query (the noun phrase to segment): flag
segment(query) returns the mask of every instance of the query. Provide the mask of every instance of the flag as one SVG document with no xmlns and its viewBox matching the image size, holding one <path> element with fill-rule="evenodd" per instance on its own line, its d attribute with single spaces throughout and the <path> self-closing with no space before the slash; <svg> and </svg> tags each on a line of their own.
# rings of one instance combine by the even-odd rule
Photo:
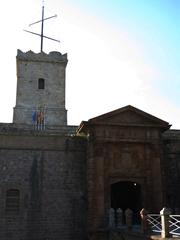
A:
<svg viewBox="0 0 180 240">
<path fill-rule="evenodd" d="M 40 112 L 37 112 L 37 122 L 38 124 L 42 124 L 44 120 L 44 115 L 42 111 L 38 111 Z"/>
<path fill-rule="evenodd" d="M 32 115 L 32 121 L 35 123 L 37 119 L 37 112 L 35 110 Z"/>
<path fill-rule="evenodd" d="M 44 112 L 42 111 L 40 111 L 40 120 L 42 124 L 44 121 Z"/>
</svg>

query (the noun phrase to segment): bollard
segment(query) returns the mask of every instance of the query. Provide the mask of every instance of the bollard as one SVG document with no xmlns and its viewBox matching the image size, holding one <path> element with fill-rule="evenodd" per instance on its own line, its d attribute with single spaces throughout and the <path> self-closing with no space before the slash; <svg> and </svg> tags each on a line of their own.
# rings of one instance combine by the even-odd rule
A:
<svg viewBox="0 0 180 240">
<path fill-rule="evenodd" d="M 164 238 L 170 237 L 169 228 L 169 216 L 171 213 L 171 212 L 168 208 L 164 208 L 160 211 L 161 221 L 162 229 L 161 233 L 161 237 Z"/>
<path fill-rule="evenodd" d="M 116 212 L 117 222 L 117 228 L 120 228 L 122 225 L 123 212 L 121 208 L 118 208 Z"/>
<path fill-rule="evenodd" d="M 133 215 L 133 211 L 130 209 L 126 209 L 125 214 L 126 224 L 128 229 L 131 230 L 132 228 Z"/>
<path fill-rule="evenodd" d="M 147 233 L 148 229 L 148 224 L 147 217 L 148 219 L 147 213 L 148 213 L 146 209 L 144 208 L 140 211 L 141 223 L 141 229 L 143 234 Z"/>
<path fill-rule="evenodd" d="M 110 208 L 109 211 L 109 228 L 111 229 L 115 228 L 115 210 L 112 208 Z"/>
</svg>

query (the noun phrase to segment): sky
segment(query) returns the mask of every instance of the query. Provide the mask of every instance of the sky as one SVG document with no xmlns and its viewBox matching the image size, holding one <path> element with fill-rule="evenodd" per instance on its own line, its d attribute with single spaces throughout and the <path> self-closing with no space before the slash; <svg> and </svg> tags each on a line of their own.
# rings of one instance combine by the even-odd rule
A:
<svg viewBox="0 0 180 240">
<path fill-rule="evenodd" d="M 102 114 L 128 105 L 132 105 L 172 124 L 172 129 L 180 129 L 180 13 L 180 0 L 57 0 L 45 0 L 45 18 L 55 14 L 59 16 L 45 22 L 44 34 L 53 38 L 60 40 L 60 43 L 44 39 L 44 52 L 57 51 L 68 54 L 68 63 L 66 71 L 66 107 L 68 111 L 68 125 L 78 125 L 83 120 L 87 120 Z M 0 90 L 0 122 L 12 122 L 13 108 L 16 103 L 16 60 L 17 48 L 25 52 L 31 50 L 37 53 L 40 51 L 40 37 L 24 32 L 23 29 L 40 33 L 40 24 L 29 27 L 29 24 L 41 19 L 41 12 L 42 0 L 17 0 L 15 1 L 5 1 L 1 2 L 0 15 L 1 42 L 0 47 L 1 56 L 0 61 L 1 67 Z"/>
</svg>

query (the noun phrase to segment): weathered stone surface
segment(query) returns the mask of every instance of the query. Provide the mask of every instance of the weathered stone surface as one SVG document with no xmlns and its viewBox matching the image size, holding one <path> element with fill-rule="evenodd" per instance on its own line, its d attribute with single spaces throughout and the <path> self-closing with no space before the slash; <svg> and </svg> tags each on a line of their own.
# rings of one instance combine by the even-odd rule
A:
<svg viewBox="0 0 180 240">
<path fill-rule="evenodd" d="M 108 227 L 120 226 L 123 220 L 120 212 L 113 210 L 113 220 L 109 225 L 109 208 L 120 208 L 124 211 L 129 208 L 133 210 L 133 214 L 138 214 L 142 207 L 146 208 L 149 212 L 158 213 L 163 206 L 170 207 L 174 213 L 180 213 L 180 194 L 178 190 L 180 186 L 180 130 L 167 130 L 171 127 L 167 122 L 131 106 L 124 107 L 81 123 L 80 127 L 72 126 L 67 126 L 67 113 L 65 107 L 65 73 L 67 62 L 67 55 L 56 52 L 35 54 L 31 51 L 24 53 L 19 50 L 17 56 L 17 94 L 16 105 L 14 109 L 13 124 L 0 124 L 0 239 L 7 240 L 65 240 L 104 239 L 108 237 Z M 44 116 L 42 128 L 32 123 L 32 115 L 33 111 L 42 111 Z M 40 88 L 39 79 L 43 80 Z"/>
<path fill-rule="evenodd" d="M 174 214 L 180 214 L 180 193 L 178 190 L 180 187 L 180 130 L 168 130 L 170 131 L 166 131 L 163 135 L 163 142 L 164 154 L 163 169 L 162 169 L 164 176 L 164 180 L 165 198 L 165 202 L 164 206 L 170 207 L 172 210 Z"/>
<path fill-rule="evenodd" d="M 0 139 L 0 190 L 1 195 L 0 202 L 0 238 L 4 240 L 35 239 L 51 239 L 58 240 L 61 236 L 61 239 L 83 239 L 86 231 L 86 203 L 85 199 L 86 193 L 86 166 L 85 149 L 86 143 L 82 137 L 69 136 L 46 133 L 35 135 L 31 133 L 22 134 L 22 132 L 14 134 L 9 131 L 4 136 L 1 132 Z M 6 202 L 6 193 L 8 189 L 18 189 L 20 192 L 20 209 L 18 214 L 7 214 L 5 210 Z"/>
<path fill-rule="evenodd" d="M 88 217 L 88 223 L 89 231 L 98 231 L 99 227 L 105 227 L 107 223 L 106 218 L 108 210 L 112 206 L 111 197 L 111 188 L 112 184 L 120 182 L 128 182 L 138 184 L 141 189 L 141 204 L 133 209 L 132 210 L 139 212 L 143 206 L 144 207 L 151 211 L 159 211 L 163 203 L 163 193 L 164 193 L 161 167 L 163 161 L 162 132 L 170 128 L 168 123 L 143 112 L 131 106 L 128 106 L 95 118 L 91 119 L 87 122 L 82 122 L 79 128 L 79 132 L 86 133 L 88 134 L 89 142 L 88 140 L 87 166 L 88 202 L 89 206 Z"/>
<path fill-rule="evenodd" d="M 102 236 L 106 237 L 106 232 L 109 222 L 108 211 L 112 205 L 111 186 L 116 183 L 129 182 L 141 187 L 141 204 L 136 208 L 144 207 L 150 212 L 157 213 L 165 205 L 172 208 L 174 213 L 179 213 L 180 205 L 180 196 L 177 190 L 180 182 L 180 131 L 168 130 L 170 124 L 129 106 L 114 112 L 115 118 L 112 113 L 105 115 L 105 119 L 101 117 L 84 122 L 78 127 L 74 126 L 50 125 L 43 131 L 34 130 L 32 125 L 15 123 L 9 124 L 0 124 L 0 216 L 0 238 L 4 240 L 42 240 L 46 239 L 83 240 L 88 236 L 94 239 L 98 239 L 99 231 L 102 231 Z M 6 214 L 6 194 L 8 189 L 18 189 L 20 193 L 20 210 L 18 215 Z M 86 232 L 86 221 L 88 225 L 88 232 Z M 119 219 L 116 214 L 116 224 Z M 131 196 L 134 202 L 135 197 Z"/>
<path fill-rule="evenodd" d="M 13 122 L 23 124 L 32 124 L 32 116 L 33 112 L 39 109 L 43 109 L 45 120 L 45 125 L 67 125 L 67 112 L 65 108 L 65 73 L 67 62 L 67 54 L 61 55 L 61 53 L 56 52 L 52 52 L 48 54 L 42 53 L 37 54 L 30 51 L 31 52 L 24 53 L 19 50 L 17 56 L 17 88 L 16 105 L 14 111 Z M 44 89 L 38 89 L 38 79 L 44 79 Z"/>
</svg>

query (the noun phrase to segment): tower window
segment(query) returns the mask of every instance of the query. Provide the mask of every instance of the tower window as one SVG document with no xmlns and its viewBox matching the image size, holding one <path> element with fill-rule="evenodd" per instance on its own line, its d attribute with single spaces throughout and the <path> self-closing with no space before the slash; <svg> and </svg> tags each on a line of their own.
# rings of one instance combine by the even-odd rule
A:
<svg viewBox="0 0 180 240">
<path fill-rule="evenodd" d="M 20 204 L 20 193 L 18 189 L 9 189 L 8 191 L 7 189 L 6 196 L 6 213 L 13 213 L 17 214 L 19 212 Z"/>
<path fill-rule="evenodd" d="M 39 78 L 38 81 L 38 89 L 45 89 L 45 80 L 43 78 Z"/>
</svg>

